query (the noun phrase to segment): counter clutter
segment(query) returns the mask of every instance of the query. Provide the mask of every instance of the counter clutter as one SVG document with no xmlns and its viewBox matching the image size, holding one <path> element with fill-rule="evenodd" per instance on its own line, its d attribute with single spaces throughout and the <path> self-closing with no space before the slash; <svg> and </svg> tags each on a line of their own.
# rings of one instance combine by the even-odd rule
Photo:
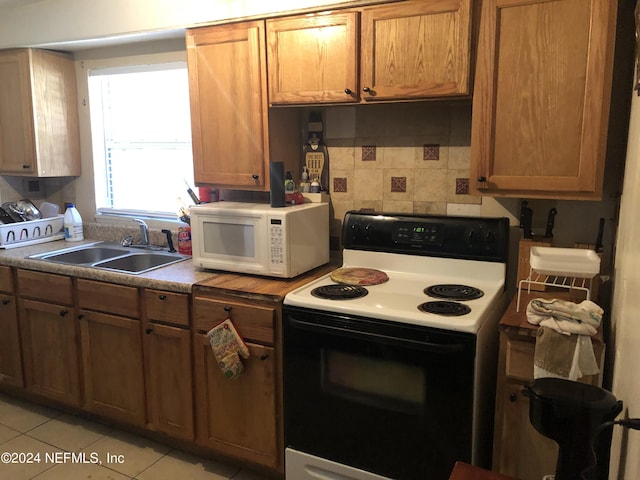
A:
<svg viewBox="0 0 640 480">
<path fill-rule="evenodd" d="M 268 474 L 282 475 L 284 459 L 282 431 L 280 324 L 282 300 L 287 292 L 335 268 L 328 265 L 291 280 L 274 280 L 261 277 L 201 270 L 188 260 L 137 275 L 39 261 L 25 257 L 52 251 L 69 246 L 63 240 L 0 251 L 0 391 L 75 412 L 82 411 L 124 429 L 131 429 L 161 442 L 179 443 L 182 449 L 202 455 L 222 456 L 226 459 Z M 220 371 L 206 333 L 231 316 L 251 355 L 243 361 L 244 373 L 230 381 Z M 84 228 L 90 239 L 95 228 Z M 86 238 L 73 246 L 93 241 Z"/>
</svg>

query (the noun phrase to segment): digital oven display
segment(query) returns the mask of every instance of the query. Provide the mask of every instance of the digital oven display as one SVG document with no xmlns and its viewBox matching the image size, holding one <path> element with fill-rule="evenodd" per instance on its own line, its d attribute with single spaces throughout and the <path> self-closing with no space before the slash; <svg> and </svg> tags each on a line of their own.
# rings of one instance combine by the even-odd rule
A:
<svg viewBox="0 0 640 480">
<path fill-rule="evenodd" d="M 441 245 L 444 238 L 444 225 L 435 223 L 431 224 L 419 223 L 400 223 L 394 230 L 393 235 L 395 243 L 417 247 L 431 245 Z"/>
</svg>

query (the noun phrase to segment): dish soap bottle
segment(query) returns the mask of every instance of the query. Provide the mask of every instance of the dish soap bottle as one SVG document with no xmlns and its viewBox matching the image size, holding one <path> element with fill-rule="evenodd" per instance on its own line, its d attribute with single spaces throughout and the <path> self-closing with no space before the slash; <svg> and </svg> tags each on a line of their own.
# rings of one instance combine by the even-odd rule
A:
<svg viewBox="0 0 640 480">
<path fill-rule="evenodd" d="M 83 228 L 82 219 L 80 214 L 73 203 L 65 203 L 66 208 L 63 221 L 65 238 L 66 241 L 79 241 L 83 240 Z"/>
</svg>

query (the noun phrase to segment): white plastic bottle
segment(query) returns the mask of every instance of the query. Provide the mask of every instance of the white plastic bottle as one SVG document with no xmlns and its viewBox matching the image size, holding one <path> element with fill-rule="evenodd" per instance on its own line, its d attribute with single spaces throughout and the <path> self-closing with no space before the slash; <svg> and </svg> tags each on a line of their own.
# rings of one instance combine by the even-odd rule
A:
<svg viewBox="0 0 640 480">
<path fill-rule="evenodd" d="M 80 214 L 73 203 L 66 203 L 66 210 L 64 216 L 64 225 L 65 241 L 79 241 L 84 239 L 82 219 Z"/>
</svg>

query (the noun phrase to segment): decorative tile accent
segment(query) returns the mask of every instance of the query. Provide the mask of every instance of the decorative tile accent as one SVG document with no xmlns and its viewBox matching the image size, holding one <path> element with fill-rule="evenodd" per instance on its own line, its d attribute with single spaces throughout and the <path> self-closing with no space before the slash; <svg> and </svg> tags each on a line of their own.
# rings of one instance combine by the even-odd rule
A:
<svg viewBox="0 0 640 480">
<path fill-rule="evenodd" d="M 333 181 L 333 188 L 334 192 L 339 193 L 346 193 L 347 191 L 347 178 L 334 178 Z"/>
<path fill-rule="evenodd" d="M 439 150 L 440 146 L 439 144 L 423 144 L 423 160 L 427 161 L 428 160 L 440 160 L 440 154 Z"/>
<path fill-rule="evenodd" d="M 407 184 L 406 177 L 391 177 L 391 192 L 406 192 Z"/>
<path fill-rule="evenodd" d="M 362 149 L 362 161 L 375 161 L 376 159 L 376 147 L 375 145 L 369 146 L 364 146 L 363 144 Z"/>
<path fill-rule="evenodd" d="M 456 178 L 456 194 L 469 194 L 469 178 Z"/>
</svg>

